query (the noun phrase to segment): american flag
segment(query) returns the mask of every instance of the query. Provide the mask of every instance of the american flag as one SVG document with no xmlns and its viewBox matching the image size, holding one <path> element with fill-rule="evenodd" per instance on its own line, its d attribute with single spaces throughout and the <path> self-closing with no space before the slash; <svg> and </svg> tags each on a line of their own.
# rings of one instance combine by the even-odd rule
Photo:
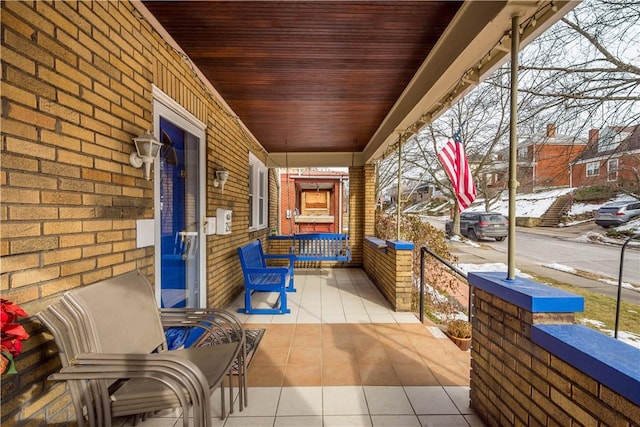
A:
<svg viewBox="0 0 640 427">
<path fill-rule="evenodd" d="M 462 211 L 471 205 L 476 196 L 476 191 L 469 165 L 460 136 L 459 130 L 453 136 L 439 152 L 438 157 L 444 168 L 451 182 L 455 192 L 459 207 L 459 211 Z"/>
</svg>

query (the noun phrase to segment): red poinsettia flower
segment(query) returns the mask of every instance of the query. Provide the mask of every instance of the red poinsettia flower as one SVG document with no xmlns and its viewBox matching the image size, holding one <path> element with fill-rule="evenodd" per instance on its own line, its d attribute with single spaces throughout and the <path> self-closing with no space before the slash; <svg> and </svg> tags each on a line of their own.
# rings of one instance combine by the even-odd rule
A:
<svg viewBox="0 0 640 427">
<path fill-rule="evenodd" d="M 28 317 L 27 313 L 20 307 L 5 299 L 0 299 L 0 304 L 1 308 L 0 313 L 1 313 L 0 317 L 1 327 L 4 332 L 4 323 L 11 323 L 15 320 L 20 317 Z"/>
<path fill-rule="evenodd" d="M 20 354 L 22 350 L 22 341 L 30 337 L 22 326 L 14 321 L 21 317 L 28 316 L 26 312 L 20 307 L 5 299 L 0 299 L 0 373 L 15 373 L 14 358 Z"/>
</svg>

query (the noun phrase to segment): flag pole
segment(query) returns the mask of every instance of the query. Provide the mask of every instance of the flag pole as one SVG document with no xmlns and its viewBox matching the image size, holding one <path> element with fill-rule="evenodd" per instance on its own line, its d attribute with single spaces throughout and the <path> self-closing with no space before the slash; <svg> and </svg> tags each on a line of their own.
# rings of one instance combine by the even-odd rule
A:
<svg viewBox="0 0 640 427">
<path fill-rule="evenodd" d="M 510 90 L 511 94 L 510 111 L 510 146 L 509 169 L 509 210 L 508 243 L 508 269 L 507 280 L 515 280 L 515 250 L 516 204 L 517 174 L 516 175 L 517 145 L 517 98 L 518 76 L 518 54 L 520 41 L 519 24 L 519 15 L 512 16 L 511 42 L 511 81 Z"/>
</svg>

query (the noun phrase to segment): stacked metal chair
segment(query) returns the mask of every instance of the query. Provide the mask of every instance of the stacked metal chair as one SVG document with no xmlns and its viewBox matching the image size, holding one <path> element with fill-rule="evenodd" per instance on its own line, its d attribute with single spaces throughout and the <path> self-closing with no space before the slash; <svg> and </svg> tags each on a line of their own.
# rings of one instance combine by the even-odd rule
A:
<svg viewBox="0 0 640 427">
<path fill-rule="evenodd" d="M 189 426 L 189 408 L 191 408 L 195 426 L 209 427 L 211 423 L 211 393 L 220 386 L 221 392 L 221 418 L 226 417 L 224 381 L 228 376 L 230 411 L 233 412 L 233 371 L 236 365 L 239 387 L 238 400 L 241 411 L 247 404 L 245 330 L 236 317 L 224 310 L 206 309 L 158 309 L 151 284 L 138 270 L 94 284 L 74 289 L 64 294 L 60 300 L 35 316 L 52 332 L 62 365 L 60 372 L 51 375 L 50 379 L 67 381 L 79 426 L 110 427 L 113 418 L 125 416 L 146 417 L 147 414 L 173 407 L 182 407 L 184 427 Z M 163 328 L 171 326 L 202 328 L 213 336 L 212 345 L 168 351 Z"/>
</svg>

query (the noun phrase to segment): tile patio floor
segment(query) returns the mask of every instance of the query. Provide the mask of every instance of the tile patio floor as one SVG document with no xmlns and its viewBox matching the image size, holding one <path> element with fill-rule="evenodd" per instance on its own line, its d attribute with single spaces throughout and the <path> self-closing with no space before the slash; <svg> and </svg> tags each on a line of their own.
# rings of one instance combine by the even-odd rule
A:
<svg viewBox="0 0 640 427">
<path fill-rule="evenodd" d="M 265 333 L 249 368 L 249 406 L 242 413 L 237 410 L 223 421 L 213 413 L 212 426 L 397 426 L 483 426 L 468 405 L 470 353 L 461 351 L 432 324 L 422 325 L 414 314 L 394 312 L 361 269 L 310 269 L 296 271 L 296 293 L 288 294 L 291 315 L 238 315 L 248 328 L 266 328 Z M 145 421 L 140 427 L 182 426 L 182 420 L 174 412 Z M 244 304 L 240 296 L 228 309 L 235 311 Z M 273 304 L 272 295 L 263 293 L 262 305 Z M 214 396 L 211 403 L 219 415 L 219 396 Z"/>
</svg>

